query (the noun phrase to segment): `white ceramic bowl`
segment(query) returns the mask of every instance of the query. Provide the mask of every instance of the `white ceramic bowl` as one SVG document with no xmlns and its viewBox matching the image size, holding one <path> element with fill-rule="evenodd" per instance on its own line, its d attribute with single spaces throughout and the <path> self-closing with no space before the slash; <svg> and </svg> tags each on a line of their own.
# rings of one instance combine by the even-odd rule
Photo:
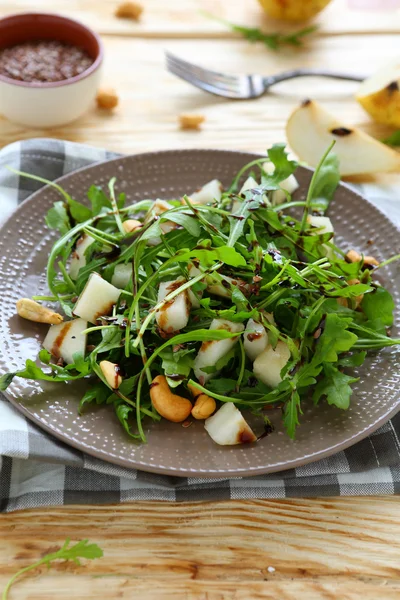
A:
<svg viewBox="0 0 400 600">
<path fill-rule="evenodd" d="M 81 23 L 55 14 L 28 13 L 9 16 L 0 20 L 0 49 L 24 42 L 39 40 L 55 40 L 81 47 L 86 50 L 94 61 L 90 67 L 79 75 L 59 82 L 43 83 L 27 83 L 0 75 L 0 114 L 11 120 L 28 127 L 41 128 L 49 128 L 64 125 L 73 121 L 86 112 L 94 100 L 99 85 L 103 58 L 103 47 L 99 36 Z"/>
</svg>

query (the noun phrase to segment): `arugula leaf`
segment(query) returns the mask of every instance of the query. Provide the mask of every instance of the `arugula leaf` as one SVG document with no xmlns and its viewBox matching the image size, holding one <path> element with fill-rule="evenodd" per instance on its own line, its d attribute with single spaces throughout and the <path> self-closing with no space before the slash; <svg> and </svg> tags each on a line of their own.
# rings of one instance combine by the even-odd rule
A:
<svg viewBox="0 0 400 600">
<path fill-rule="evenodd" d="M 63 235 L 68 232 L 71 227 L 70 221 L 68 215 L 65 205 L 63 201 L 59 201 L 54 203 L 53 207 L 48 211 L 45 220 L 47 226 L 51 229 L 56 229 Z"/>
<path fill-rule="evenodd" d="M 3 591 L 2 600 L 7 600 L 9 591 L 17 579 L 22 575 L 43 565 L 47 565 L 49 569 L 52 562 L 60 560 L 67 561 L 73 561 L 76 565 L 80 565 L 80 559 L 83 558 L 91 560 L 103 557 L 103 551 L 96 543 L 89 543 L 87 539 L 82 540 L 70 546 L 70 539 L 68 538 L 59 550 L 47 554 L 34 563 L 21 569 L 11 577 Z"/>
<path fill-rule="evenodd" d="M 19 377 L 27 379 L 40 380 L 55 382 L 71 381 L 80 379 L 84 377 L 87 373 L 80 373 L 77 375 L 71 375 L 68 369 L 59 366 L 55 372 L 45 373 L 33 360 L 27 359 L 24 369 L 12 373 L 8 373 L 0 377 L 0 391 L 5 391 L 11 383 L 15 377 Z"/>
<path fill-rule="evenodd" d="M 124 430 L 131 438 L 136 439 L 141 439 L 140 435 L 132 433 L 131 427 L 128 420 L 132 412 L 134 415 L 134 410 L 132 406 L 127 405 L 124 401 L 120 400 L 114 401 L 114 407 L 116 415 Z"/>
<path fill-rule="evenodd" d="M 283 422 L 286 430 L 290 438 L 294 440 L 296 427 L 299 425 L 299 413 L 302 414 L 300 397 L 298 391 L 294 390 L 291 395 L 288 401 L 285 403 L 283 411 Z"/>
<path fill-rule="evenodd" d="M 336 406 L 341 409 L 346 410 L 349 408 L 352 391 L 350 384 L 358 381 L 359 378 L 351 377 L 340 371 L 334 366 L 328 363 L 325 363 L 324 368 L 324 379 L 317 383 L 313 396 L 314 403 L 317 404 L 321 398 L 321 397 L 326 396 L 328 404 Z"/>
<path fill-rule="evenodd" d="M 317 342 L 315 354 L 313 358 L 313 363 L 318 364 L 324 362 L 336 362 L 338 359 L 338 353 L 345 352 L 351 349 L 357 340 L 357 335 L 347 330 L 352 320 L 347 318 L 342 318 L 335 314 L 331 313 L 326 316 L 324 330 Z"/>
<path fill-rule="evenodd" d="M 92 185 L 89 189 L 87 193 L 88 198 L 91 203 L 92 208 L 92 212 L 94 216 L 99 215 L 103 208 L 110 210 L 112 208 L 110 200 L 102 189 L 102 188 L 96 185 Z"/>
<path fill-rule="evenodd" d="M 345 367 L 358 367 L 362 365 L 366 357 L 367 353 L 366 351 L 362 351 L 358 352 L 354 352 L 348 355 L 343 356 L 339 359 L 338 364 Z"/>
<path fill-rule="evenodd" d="M 296 169 L 298 165 L 297 161 L 292 160 L 288 158 L 288 154 L 285 149 L 287 145 L 284 143 L 277 143 L 267 150 L 268 157 L 275 167 L 274 172 L 270 175 L 263 176 L 262 181 L 269 186 L 277 185 L 282 181 L 288 178 Z"/>
<path fill-rule="evenodd" d="M 87 404 L 95 402 L 98 405 L 105 404 L 110 393 L 110 389 L 101 382 L 99 382 L 92 385 L 90 389 L 88 389 L 80 401 L 78 409 L 78 412 L 81 416 Z"/>
<path fill-rule="evenodd" d="M 320 167 L 315 182 L 311 199 L 312 202 L 317 201 L 319 205 L 323 205 L 326 210 L 333 198 L 340 180 L 339 162 L 336 154 L 332 153 L 326 157 L 326 159 Z"/>
<path fill-rule="evenodd" d="M 187 379 L 193 366 L 194 359 L 191 355 L 194 351 L 194 349 L 187 353 L 176 356 L 171 347 L 167 347 L 160 355 L 162 361 L 161 368 L 167 378 L 170 387 L 178 387 L 183 382 L 180 380 L 169 379 L 169 376 L 174 375 L 180 375 Z"/>
<path fill-rule="evenodd" d="M 175 255 L 174 258 L 177 262 L 186 262 L 194 260 L 199 260 L 204 266 L 210 266 L 217 261 L 221 261 L 228 265 L 233 267 L 246 266 L 246 262 L 243 256 L 236 251 L 233 247 L 223 246 L 209 250 L 200 248 L 196 248 L 191 251 L 184 251 Z"/>
<path fill-rule="evenodd" d="M 389 327 L 393 325 L 393 312 L 395 308 L 395 304 L 391 295 L 384 287 L 377 287 L 372 293 L 365 295 L 361 303 L 361 307 L 367 318 L 374 321 L 379 319 L 382 325 Z"/>
<path fill-rule="evenodd" d="M 161 215 L 157 223 L 164 221 L 171 221 L 180 225 L 186 229 L 191 236 L 198 238 L 201 234 L 201 228 L 199 222 L 193 217 L 189 215 L 179 212 L 172 212 L 168 211 L 165 216 Z"/>
</svg>

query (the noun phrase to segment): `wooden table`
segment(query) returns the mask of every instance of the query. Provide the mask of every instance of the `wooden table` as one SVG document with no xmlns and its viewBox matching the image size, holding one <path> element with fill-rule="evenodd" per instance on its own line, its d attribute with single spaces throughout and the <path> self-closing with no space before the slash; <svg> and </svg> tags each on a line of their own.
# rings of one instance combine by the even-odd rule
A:
<svg viewBox="0 0 400 600">
<path fill-rule="evenodd" d="M 102 545 L 106 558 L 80 567 L 62 565 L 39 577 L 27 578 L 18 583 L 10 597 L 17 599 L 124 598 L 191 600 L 243 599 L 368 600 L 400 598 L 400 506 L 397 497 L 299 500 L 243 501 L 195 504 L 141 503 L 104 507 L 73 507 L 28 511 L 0 516 L 0 587 L 18 569 L 33 561 L 69 536 L 75 539 L 86 537 Z M 313 80 L 282 84 L 267 97 L 251 102 L 232 102 L 210 96 L 169 75 L 163 67 L 163 53 L 166 48 L 191 60 L 228 71 L 270 73 L 297 66 L 338 67 L 365 74 L 398 54 L 399 13 L 348 13 L 344 1 L 336 0 L 317 20 L 321 28 L 303 50 L 272 52 L 261 45 L 250 45 L 221 25 L 200 15 L 199 7 L 236 22 L 276 29 L 277 24 L 264 20 L 255 0 L 234 1 L 224 0 L 147 0 L 140 24 L 113 18 L 116 2 L 108 0 L 42 0 L 35 3 L 35 10 L 57 10 L 86 22 L 102 34 L 106 49 L 105 81 L 117 89 L 121 99 L 119 108 L 111 115 L 95 109 L 69 127 L 49 131 L 29 130 L 0 119 L 0 138 L 2 145 L 23 138 L 49 135 L 129 153 L 163 148 L 214 147 L 263 151 L 270 144 L 284 139 L 284 126 L 291 109 L 304 97 L 318 98 L 350 124 L 357 124 L 380 138 L 388 133 L 387 128 L 372 124 L 352 97 L 355 84 Z M 177 127 L 177 114 L 190 111 L 202 112 L 207 118 L 201 132 L 182 132 Z M 31 0 L 1 1 L 1 14 L 32 9 Z"/>
</svg>

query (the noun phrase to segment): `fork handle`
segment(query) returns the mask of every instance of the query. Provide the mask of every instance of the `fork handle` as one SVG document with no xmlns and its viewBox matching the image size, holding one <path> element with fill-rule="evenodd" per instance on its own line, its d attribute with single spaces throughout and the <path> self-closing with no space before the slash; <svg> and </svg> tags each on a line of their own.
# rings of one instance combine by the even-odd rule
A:
<svg viewBox="0 0 400 600">
<path fill-rule="evenodd" d="M 298 69 L 283 72 L 279 74 L 263 77 L 263 82 L 266 89 L 280 82 L 300 77 L 306 77 L 310 76 L 319 77 L 325 77 L 335 79 L 355 81 L 359 82 L 363 81 L 365 77 L 353 74 L 333 72 L 315 69 Z"/>
</svg>

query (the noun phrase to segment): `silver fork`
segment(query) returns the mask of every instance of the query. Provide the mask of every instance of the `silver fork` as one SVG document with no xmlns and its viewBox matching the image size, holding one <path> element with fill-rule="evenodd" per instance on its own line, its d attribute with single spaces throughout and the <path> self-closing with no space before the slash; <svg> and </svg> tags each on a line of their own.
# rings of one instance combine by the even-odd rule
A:
<svg viewBox="0 0 400 600">
<path fill-rule="evenodd" d="M 280 82 L 300 77 L 311 76 L 326 77 L 336 79 L 355 81 L 361 82 L 365 77 L 357 75 L 327 71 L 323 70 L 301 69 L 292 70 L 269 76 L 253 75 L 230 75 L 206 69 L 179 58 L 172 54 L 167 52 L 166 55 L 166 61 L 167 69 L 172 73 L 201 89 L 215 95 L 235 99 L 249 99 L 256 98 L 262 95 L 274 85 Z"/>
</svg>

